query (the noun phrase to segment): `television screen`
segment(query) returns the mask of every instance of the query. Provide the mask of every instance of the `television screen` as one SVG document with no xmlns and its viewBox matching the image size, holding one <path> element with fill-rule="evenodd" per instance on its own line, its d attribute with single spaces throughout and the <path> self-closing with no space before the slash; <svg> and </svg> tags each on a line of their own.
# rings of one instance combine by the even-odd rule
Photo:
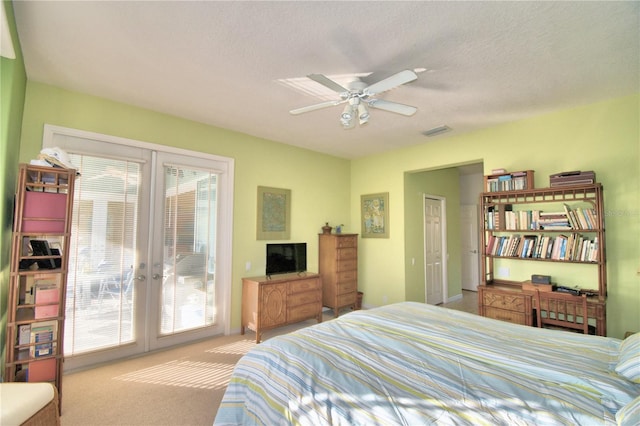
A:
<svg viewBox="0 0 640 426">
<path fill-rule="evenodd" d="M 306 243 L 275 243 L 266 245 L 266 275 L 300 272 L 305 272 L 307 267 L 306 256 Z"/>
</svg>

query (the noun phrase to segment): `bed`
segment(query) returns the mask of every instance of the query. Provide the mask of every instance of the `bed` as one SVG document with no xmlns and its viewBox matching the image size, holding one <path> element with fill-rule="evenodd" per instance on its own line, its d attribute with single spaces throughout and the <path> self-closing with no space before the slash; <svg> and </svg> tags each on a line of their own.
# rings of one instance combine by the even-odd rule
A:
<svg viewBox="0 0 640 426">
<path fill-rule="evenodd" d="M 237 364 L 214 421 L 215 425 L 261 424 L 268 425 L 298 424 L 305 425 L 441 425 L 593 425 L 638 424 L 640 416 L 640 332 L 624 340 L 516 325 L 446 308 L 411 302 L 404 302 L 369 310 L 355 311 L 335 319 L 267 340 L 249 351 Z"/>
</svg>

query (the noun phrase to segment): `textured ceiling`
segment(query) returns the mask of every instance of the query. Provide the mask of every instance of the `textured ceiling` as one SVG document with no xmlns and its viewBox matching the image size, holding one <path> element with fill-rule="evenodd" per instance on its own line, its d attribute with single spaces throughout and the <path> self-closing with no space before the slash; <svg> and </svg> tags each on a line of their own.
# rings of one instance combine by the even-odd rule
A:
<svg viewBox="0 0 640 426">
<path fill-rule="evenodd" d="M 549 112 L 640 92 L 640 2 L 353 2 L 83 1 L 14 1 L 19 36 L 29 79 L 345 158 L 354 158 L 431 141 L 422 132 L 446 124 L 454 130 L 436 137 L 441 138 Z M 339 121 L 342 105 L 294 116 L 287 111 L 322 101 L 279 84 L 278 79 L 302 77 L 315 72 L 327 75 L 373 73 L 362 80 L 370 84 L 401 70 L 423 68 L 418 80 L 382 94 L 381 98 L 419 107 L 412 118 L 374 109 L 367 125 L 344 131 Z"/>
</svg>

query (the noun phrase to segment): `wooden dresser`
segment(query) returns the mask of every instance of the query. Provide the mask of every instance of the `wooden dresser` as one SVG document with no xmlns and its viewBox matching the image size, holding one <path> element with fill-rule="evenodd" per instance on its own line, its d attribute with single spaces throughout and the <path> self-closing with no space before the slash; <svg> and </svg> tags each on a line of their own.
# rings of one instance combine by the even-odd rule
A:
<svg viewBox="0 0 640 426">
<path fill-rule="evenodd" d="M 322 280 L 322 304 L 333 309 L 336 318 L 339 314 L 339 309 L 346 307 L 355 308 L 357 297 L 357 279 L 358 253 L 357 248 L 358 234 L 319 234 L 319 270 Z"/>
<path fill-rule="evenodd" d="M 241 323 L 241 334 L 245 334 L 245 327 L 256 332 L 256 343 L 260 343 L 262 331 L 310 319 L 315 319 L 322 323 L 322 287 L 319 274 L 311 273 L 304 274 L 291 274 L 273 275 L 270 280 L 266 276 L 243 278 L 242 314 Z"/>
</svg>

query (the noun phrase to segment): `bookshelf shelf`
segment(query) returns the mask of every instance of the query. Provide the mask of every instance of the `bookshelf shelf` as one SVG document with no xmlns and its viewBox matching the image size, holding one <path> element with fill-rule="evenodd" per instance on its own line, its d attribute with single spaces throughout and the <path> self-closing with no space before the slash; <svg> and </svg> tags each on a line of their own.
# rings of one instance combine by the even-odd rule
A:
<svg viewBox="0 0 640 426">
<path fill-rule="evenodd" d="M 496 276 L 498 261 L 503 269 L 508 269 L 509 262 L 540 262 L 540 268 L 536 267 L 536 273 L 545 274 L 544 264 L 564 268 L 581 268 L 580 273 L 594 277 L 592 289 L 586 285 L 580 286 L 580 291 L 589 295 L 589 317 L 595 324 L 595 334 L 606 335 L 606 306 L 607 286 L 603 192 L 601 184 L 594 184 L 535 189 L 531 188 L 506 191 L 488 191 L 480 195 L 482 221 L 481 243 L 482 250 L 482 284 L 479 288 L 479 309 L 481 315 L 490 316 L 497 308 L 489 304 L 512 295 L 513 291 L 529 305 L 535 307 L 530 300 L 534 293 L 522 290 L 522 282 L 501 279 Z M 522 316 L 515 317 L 529 319 L 529 314 Z M 510 316 L 502 314 L 505 319 Z"/>
<path fill-rule="evenodd" d="M 50 382 L 56 386 L 61 404 L 62 392 L 62 374 L 66 284 L 68 268 L 68 251 L 70 235 L 75 170 L 20 164 L 16 194 L 10 265 L 10 284 L 7 313 L 7 331 L 4 381 Z"/>
</svg>

